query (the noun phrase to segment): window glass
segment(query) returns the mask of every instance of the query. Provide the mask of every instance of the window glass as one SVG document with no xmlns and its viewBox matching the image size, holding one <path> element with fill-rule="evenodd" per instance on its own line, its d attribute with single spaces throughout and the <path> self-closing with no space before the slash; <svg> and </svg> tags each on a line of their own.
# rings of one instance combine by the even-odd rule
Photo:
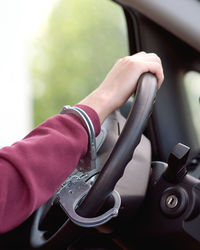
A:
<svg viewBox="0 0 200 250">
<path fill-rule="evenodd" d="M 31 72 L 34 89 L 34 125 L 37 125 L 47 118 L 55 114 L 59 113 L 63 105 L 73 105 L 79 101 L 95 88 L 105 77 L 118 58 L 128 55 L 128 48 L 126 23 L 123 11 L 121 7 L 115 3 L 109 0 L 75 0 L 59 0 L 52 12 L 48 21 L 34 40 L 34 55 L 31 62 Z"/>
<path fill-rule="evenodd" d="M 200 148 L 200 73 L 199 73 L 195 71 L 190 71 L 186 73 L 184 77 L 184 83 L 186 90 L 186 96 L 189 106 L 189 108 L 191 116 L 191 121 L 193 124 L 195 137 Z"/>
</svg>

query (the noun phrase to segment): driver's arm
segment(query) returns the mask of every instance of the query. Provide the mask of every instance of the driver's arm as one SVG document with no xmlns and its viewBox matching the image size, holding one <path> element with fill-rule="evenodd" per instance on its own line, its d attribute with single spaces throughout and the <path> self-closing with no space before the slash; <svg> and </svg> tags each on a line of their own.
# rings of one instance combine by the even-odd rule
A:
<svg viewBox="0 0 200 250">
<path fill-rule="evenodd" d="M 55 193 L 57 189 L 73 171 L 77 165 L 80 158 L 86 154 L 88 142 L 88 136 L 86 131 L 79 119 L 72 115 L 61 114 L 52 117 L 37 127 L 22 140 L 15 143 L 11 146 L 2 148 L 0 152 L 0 233 L 4 233 L 14 228 L 23 222 L 27 218 L 40 206 L 50 198 Z M 84 105 L 80 106 L 89 116 L 94 126 L 96 135 L 100 132 L 100 124 L 98 116 L 94 110 Z"/>
<path fill-rule="evenodd" d="M 52 196 L 60 185 L 72 172 L 75 169 L 80 158 L 86 154 L 88 145 L 88 134 L 78 118 L 72 115 L 62 114 L 51 117 L 31 132 L 23 139 L 15 143 L 11 146 L 2 148 L 0 154 L 0 233 L 4 233 L 14 228 L 19 225 Z M 137 54 L 120 59 L 116 63 L 100 86 L 79 103 L 80 107 L 88 114 L 93 124 L 97 135 L 100 130 L 100 125 L 110 113 L 121 106 L 130 96 L 135 91 L 137 81 L 141 74 L 149 71 L 155 74 L 158 79 L 158 89 L 163 81 L 163 74 L 161 62 L 156 54 L 142 52 Z"/>
<path fill-rule="evenodd" d="M 113 111 L 117 109 L 122 106 L 135 91 L 137 82 L 142 73 L 150 72 L 156 75 L 158 82 L 158 89 L 159 89 L 164 79 L 162 64 L 160 58 L 156 54 L 152 53 L 139 52 L 139 53 L 119 59 L 107 75 L 104 81 L 100 84 L 98 88 L 96 89 L 83 100 L 80 103 L 87 105 L 91 107 L 98 113 L 101 123 L 102 123 L 107 116 Z"/>
</svg>

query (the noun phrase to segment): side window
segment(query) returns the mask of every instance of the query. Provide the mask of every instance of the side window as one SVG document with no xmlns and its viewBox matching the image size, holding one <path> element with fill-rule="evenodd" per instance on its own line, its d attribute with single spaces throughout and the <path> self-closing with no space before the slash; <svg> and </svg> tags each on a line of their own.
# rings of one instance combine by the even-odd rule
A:
<svg viewBox="0 0 200 250">
<path fill-rule="evenodd" d="M 191 123 L 193 124 L 194 130 L 194 135 L 199 148 L 200 146 L 200 73 L 196 71 L 190 71 L 186 73 L 184 77 L 184 84 L 186 91 L 185 90 L 186 94 L 187 101 L 189 108 L 191 116 Z"/>
<path fill-rule="evenodd" d="M 47 23 L 35 38 L 34 45 L 34 56 L 31 63 L 31 72 L 34 89 L 34 125 L 37 125 L 47 118 L 55 114 L 59 113 L 62 107 L 67 104 L 72 105 L 79 101 L 101 83 L 118 58 L 128 55 L 128 47 L 126 23 L 123 11 L 121 7 L 115 3 L 109 0 L 96 1 L 92 0 L 77 1 L 71 0 L 59 0 L 53 10 Z"/>
</svg>

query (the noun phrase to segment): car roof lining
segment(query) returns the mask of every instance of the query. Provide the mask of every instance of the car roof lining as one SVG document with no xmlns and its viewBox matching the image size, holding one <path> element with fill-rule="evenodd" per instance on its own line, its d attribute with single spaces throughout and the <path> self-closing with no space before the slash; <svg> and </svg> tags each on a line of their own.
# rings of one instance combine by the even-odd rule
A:
<svg viewBox="0 0 200 250">
<path fill-rule="evenodd" d="M 200 52 L 200 0 L 175 0 L 177 1 L 171 0 L 164 1 L 158 0 L 118 0 L 116 1 L 124 6 L 127 6 L 133 8 L 153 21 L 173 34 L 188 44 L 195 49 Z"/>
</svg>

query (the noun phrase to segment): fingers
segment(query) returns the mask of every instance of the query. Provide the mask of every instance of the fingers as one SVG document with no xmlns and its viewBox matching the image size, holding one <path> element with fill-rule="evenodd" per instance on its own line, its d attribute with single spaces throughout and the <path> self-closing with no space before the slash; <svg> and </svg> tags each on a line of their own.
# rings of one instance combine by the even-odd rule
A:
<svg viewBox="0 0 200 250">
<path fill-rule="evenodd" d="M 140 52 L 135 54 L 129 57 L 129 61 L 130 60 L 134 62 L 137 62 L 138 67 L 140 67 L 141 74 L 146 72 L 150 72 L 156 75 L 156 76 L 158 80 L 158 88 L 160 88 L 162 83 L 164 79 L 164 76 L 162 64 L 160 57 L 157 54 L 153 53 L 147 53 L 143 51 Z"/>
<path fill-rule="evenodd" d="M 158 87 L 159 89 L 164 79 L 164 76 L 162 64 L 160 57 L 157 54 L 153 53 L 146 53 L 145 56 L 144 60 L 147 62 L 149 67 L 149 71 L 157 76 L 158 82 Z"/>
<path fill-rule="evenodd" d="M 145 63 L 147 64 L 146 66 L 148 70 L 148 72 L 150 72 L 156 75 L 158 82 L 158 89 L 160 88 L 162 83 L 164 79 L 164 76 L 162 67 L 160 63 L 154 62 L 149 62 Z"/>
</svg>

